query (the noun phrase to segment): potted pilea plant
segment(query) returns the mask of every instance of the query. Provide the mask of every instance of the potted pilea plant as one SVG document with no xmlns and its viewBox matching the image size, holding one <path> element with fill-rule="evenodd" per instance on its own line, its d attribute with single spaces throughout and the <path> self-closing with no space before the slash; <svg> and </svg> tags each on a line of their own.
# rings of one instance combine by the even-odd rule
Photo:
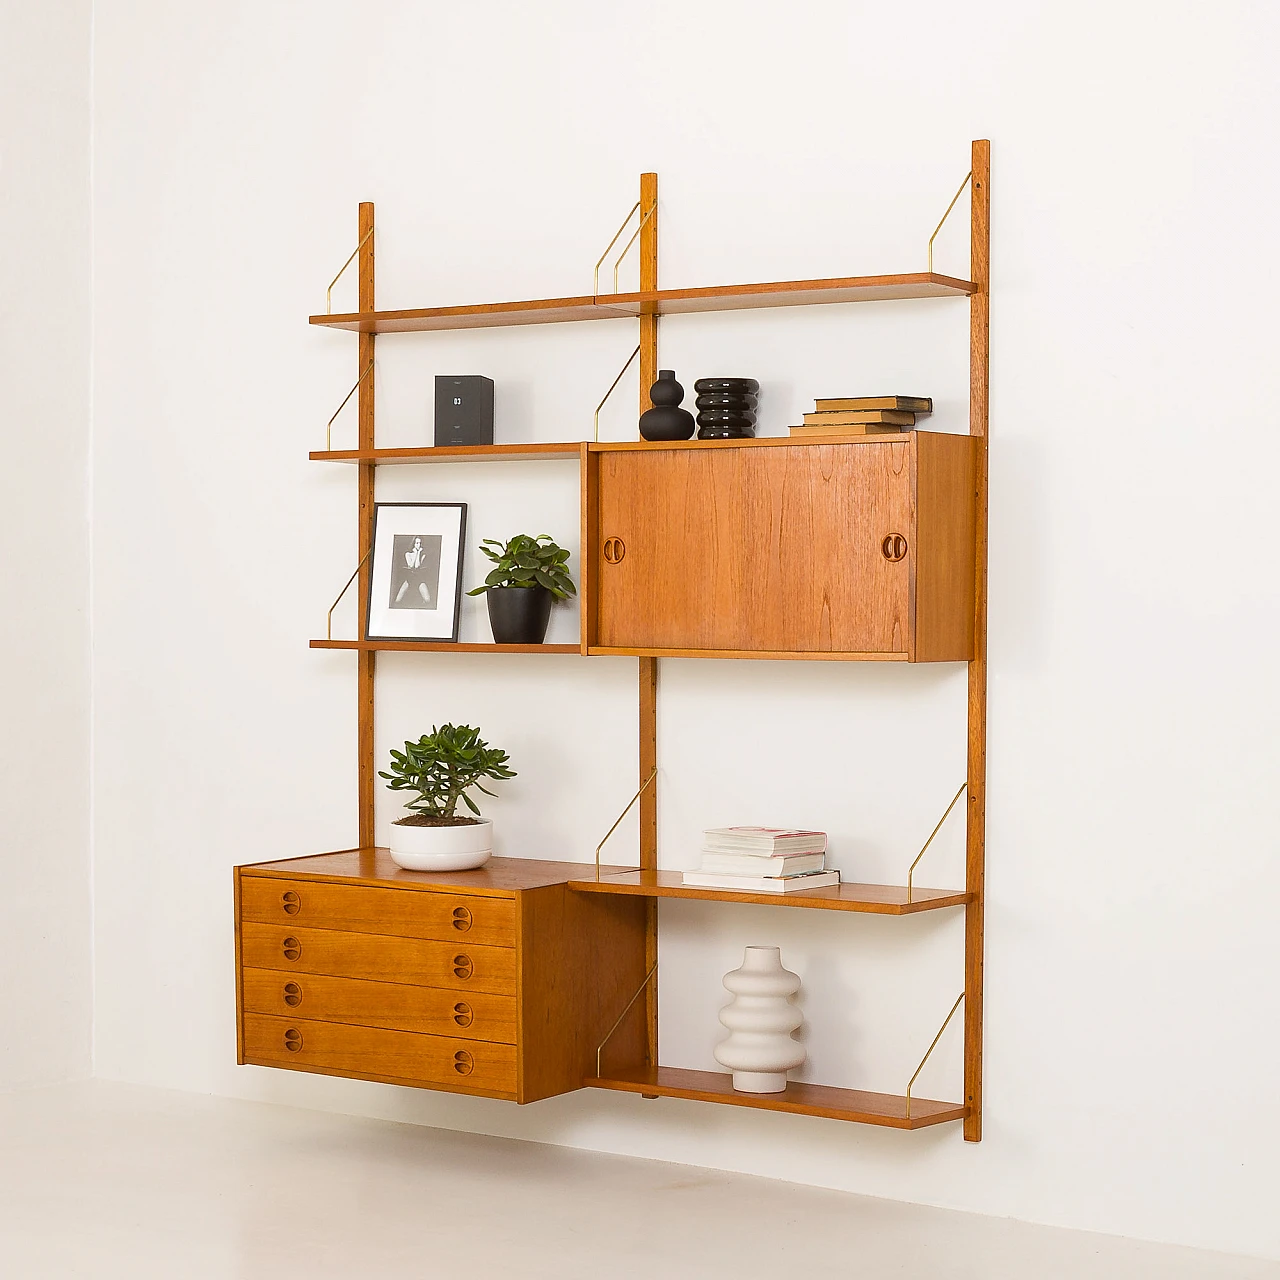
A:
<svg viewBox="0 0 1280 1280">
<path fill-rule="evenodd" d="M 496 566 L 486 577 L 485 584 L 470 591 L 470 595 L 486 594 L 491 627 L 495 642 L 514 644 L 540 644 L 545 640 L 553 600 L 565 600 L 577 592 L 566 567 L 570 553 L 557 545 L 548 534 L 534 536 L 518 534 L 504 544 L 493 539 L 484 539 L 480 549 Z"/>
<path fill-rule="evenodd" d="M 473 788 L 492 796 L 480 779 L 508 779 L 517 775 L 508 766 L 508 754 L 480 739 L 478 728 L 448 724 L 437 727 L 416 742 L 406 741 L 403 752 L 392 749 L 390 771 L 379 771 L 391 791 L 414 791 L 417 798 L 405 801 L 410 814 L 392 823 L 390 855 L 399 866 L 412 870 L 445 871 L 474 869 L 484 864 L 492 853 L 492 822 L 481 818 L 480 810 L 468 792 Z M 461 800 L 474 816 L 456 813 Z"/>
</svg>

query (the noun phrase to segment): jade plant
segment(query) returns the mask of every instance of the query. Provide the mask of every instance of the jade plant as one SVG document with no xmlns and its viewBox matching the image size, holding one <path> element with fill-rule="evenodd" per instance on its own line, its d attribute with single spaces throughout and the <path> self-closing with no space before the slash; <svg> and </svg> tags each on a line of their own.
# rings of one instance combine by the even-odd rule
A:
<svg viewBox="0 0 1280 1280">
<path fill-rule="evenodd" d="M 480 595 L 492 588 L 546 588 L 555 599 L 562 600 L 576 594 L 576 587 L 566 568 L 570 553 L 556 544 L 549 534 L 534 535 L 518 534 L 505 543 L 492 539 L 484 539 L 480 549 L 496 566 L 487 576 L 483 585 L 470 591 L 469 595 Z"/>
<path fill-rule="evenodd" d="M 398 821 L 402 826 L 455 826 L 474 822 L 475 818 L 456 814 L 460 799 L 478 819 L 480 810 L 468 791 L 473 788 L 491 796 L 495 795 L 482 784 L 481 779 L 501 780 L 516 777 L 516 772 L 508 768 L 509 754 L 481 740 L 478 728 L 447 724 L 437 727 L 416 742 L 406 741 L 403 752 L 392 749 L 390 771 L 380 771 L 379 776 L 387 780 L 388 790 L 416 792 L 416 798 L 405 801 L 411 815 Z"/>
</svg>

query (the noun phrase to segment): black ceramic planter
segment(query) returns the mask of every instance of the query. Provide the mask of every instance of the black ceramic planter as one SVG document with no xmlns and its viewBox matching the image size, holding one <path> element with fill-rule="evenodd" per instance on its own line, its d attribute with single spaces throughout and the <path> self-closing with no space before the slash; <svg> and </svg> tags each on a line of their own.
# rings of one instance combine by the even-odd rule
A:
<svg viewBox="0 0 1280 1280">
<path fill-rule="evenodd" d="M 502 644 L 542 644 L 548 627 L 553 597 L 549 590 L 543 586 L 527 587 L 490 587 L 486 593 L 491 628 L 495 642 Z"/>
</svg>

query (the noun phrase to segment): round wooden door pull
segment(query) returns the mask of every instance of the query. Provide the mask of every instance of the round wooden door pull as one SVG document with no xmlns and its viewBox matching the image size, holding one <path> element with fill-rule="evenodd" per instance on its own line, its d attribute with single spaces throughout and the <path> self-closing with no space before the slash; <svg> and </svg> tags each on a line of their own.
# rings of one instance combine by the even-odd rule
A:
<svg viewBox="0 0 1280 1280">
<path fill-rule="evenodd" d="M 908 550 L 908 544 L 906 538 L 898 533 L 891 533 L 885 537 L 882 543 L 882 553 L 885 559 L 891 562 L 898 562 L 905 558 Z"/>
<path fill-rule="evenodd" d="M 466 981 L 473 975 L 473 962 L 467 954 L 458 954 L 453 959 L 453 972 L 455 977 Z"/>
<path fill-rule="evenodd" d="M 303 995 L 302 988 L 295 982 L 289 982 L 284 985 L 283 992 L 283 999 L 287 1006 L 296 1007 L 302 1003 Z"/>
<path fill-rule="evenodd" d="M 603 547 L 603 555 L 606 562 L 612 565 L 620 563 L 624 559 L 626 552 L 625 544 L 621 538 L 615 537 L 609 537 L 604 540 Z"/>
<path fill-rule="evenodd" d="M 282 951 L 285 958 L 290 961 L 295 961 L 299 959 L 302 953 L 302 949 L 300 941 L 295 937 L 289 936 L 284 939 L 282 945 Z"/>
<path fill-rule="evenodd" d="M 472 1055 L 464 1050 L 456 1051 L 453 1057 L 453 1068 L 459 1075 L 468 1075 L 474 1070 L 474 1060 Z"/>
<path fill-rule="evenodd" d="M 284 1032 L 284 1044 L 287 1051 L 292 1052 L 299 1052 L 303 1047 L 303 1038 L 301 1032 L 295 1028 L 290 1028 Z"/>
<path fill-rule="evenodd" d="M 459 906 L 453 909 L 451 922 L 454 929 L 463 932 L 470 930 L 473 923 L 473 917 L 468 908 Z"/>
<path fill-rule="evenodd" d="M 300 911 L 301 901 L 300 897 L 295 891 L 287 891 L 282 896 L 282 903 L 283 909 L 286 914 L 293 915 Z"/>
<path fill-rule="evenodd" d="M 453 1006 L 453 1020 L 459 1027 L 466 1027 L 472 1024 L 474 1017 L 472 1008 L 466 1002 L 459 1002 Z"/>
</svg>

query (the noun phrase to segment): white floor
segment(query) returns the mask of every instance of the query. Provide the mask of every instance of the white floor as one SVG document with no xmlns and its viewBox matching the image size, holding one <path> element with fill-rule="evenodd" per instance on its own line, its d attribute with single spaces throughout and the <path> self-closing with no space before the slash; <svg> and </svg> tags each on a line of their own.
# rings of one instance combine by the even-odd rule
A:
<svg viewBox="0 0 1280 1280">
<path fill-rule="evenodd" d="M 0 1096 L 0 1274 L 7 1280 L 116 1280 L 277 1280 L 289 1276 L 382 1280 L 411 1277 L 691 1280 L 853 1277 L 964 1280 L 1280 1280 L 1279 1264 L 1021 1224 L 678 1166 L 333 1115 L 96 1082 Z"/>
</svg>

